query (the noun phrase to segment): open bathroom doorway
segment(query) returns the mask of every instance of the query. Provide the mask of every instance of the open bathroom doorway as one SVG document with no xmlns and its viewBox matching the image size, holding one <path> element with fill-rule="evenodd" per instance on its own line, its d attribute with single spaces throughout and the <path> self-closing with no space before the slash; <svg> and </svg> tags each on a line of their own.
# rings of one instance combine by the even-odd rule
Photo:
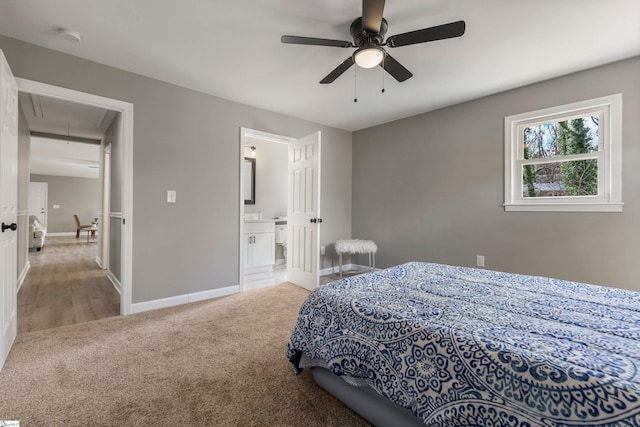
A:
<svg viewBox="0 0 640 427">
<path fill-rule="evenodd" d="M 309 219 L 319 217 L 319 132 L 297 140 L 289 137 L 241 128 L 240 147 L 240 282 L 242 291 L 289 281 L 308 289 L 317 287 L 319 258 L 319 225 Z"/>
</svg>

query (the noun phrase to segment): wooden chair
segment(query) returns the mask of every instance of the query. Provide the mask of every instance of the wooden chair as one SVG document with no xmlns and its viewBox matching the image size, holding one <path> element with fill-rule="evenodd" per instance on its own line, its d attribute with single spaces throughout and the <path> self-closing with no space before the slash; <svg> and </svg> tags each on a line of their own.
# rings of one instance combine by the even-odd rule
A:
<svg viewBox="0 0 640 427">
<path fill-rule="evenodd" d="M 79 218 L 77 214 L 73 214 L 77 227 L 76 234 L 76 238 L 78 239 L 82 230 L 91 229 L 93 225 L 81 225 Z M 94 238 L 95 236 L 95 230 L 91 230 L 91 237 Z"/>
</svg>

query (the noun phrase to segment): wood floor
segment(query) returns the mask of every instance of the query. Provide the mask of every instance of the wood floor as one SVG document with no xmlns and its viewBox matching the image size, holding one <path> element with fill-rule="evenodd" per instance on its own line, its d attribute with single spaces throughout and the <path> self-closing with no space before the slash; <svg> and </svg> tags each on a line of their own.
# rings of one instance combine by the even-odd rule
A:
<svg viewBox="0 0 640 427">
<path fill-rule="evenodd" d="M 47 237 L 44 246 L 40 252 L 29 252 L 30 269 L 18 294 L 18 333 L 34 331 L 96 320 L 119 315 L 120 309 L 120 296 L 106 276 L 106 271 L 99 268 L 95 262 L 96 250 L 95 240 L 88 244 L 86 238 L 64 237 Z"/>
</svg>

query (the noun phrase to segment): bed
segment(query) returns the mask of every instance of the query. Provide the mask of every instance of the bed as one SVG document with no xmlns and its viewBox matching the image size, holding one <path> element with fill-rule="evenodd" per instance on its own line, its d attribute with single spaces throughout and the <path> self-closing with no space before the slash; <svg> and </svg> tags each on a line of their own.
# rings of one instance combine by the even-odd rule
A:
<svg viewBox="0 0 640 427">
<path fill-rule="evenodd" d="M 340 280 L 314 290 L 302 306 L 288 345 L 287 356 L 297 374 L 305 368 L 327 369 L 331 374 L 328 380 L 349 389 L 365 388 L 366 393 L 389 400 L 399 411 L 410 411 L 422 424 L 430 426 L 640 426 L 640 293 L 555 279 L 428 263 L 413 262 Z M 366 403 L 355 409 L 375 424 L 393 425 L 395 421 L 377 423 L 377 415 L 366 417 L 367 407 L 382 410 L 376 404 Z"/>
</svg>

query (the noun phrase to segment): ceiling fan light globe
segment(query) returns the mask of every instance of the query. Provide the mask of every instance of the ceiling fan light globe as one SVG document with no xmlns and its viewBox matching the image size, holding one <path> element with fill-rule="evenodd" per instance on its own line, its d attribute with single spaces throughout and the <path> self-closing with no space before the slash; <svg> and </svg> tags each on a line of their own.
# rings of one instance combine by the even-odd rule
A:
<svg viewBox="0 0 640 427">
<path fill-rule="evenodd" d="M 373 47 L 369 48 L 365 48 L 357 50 L 354 54 L 354 60 L 357 65 L 363 68 L 372 68 L 380 64 L 384 57 L 384 51 L 377 47 Z"/>
</svg>

